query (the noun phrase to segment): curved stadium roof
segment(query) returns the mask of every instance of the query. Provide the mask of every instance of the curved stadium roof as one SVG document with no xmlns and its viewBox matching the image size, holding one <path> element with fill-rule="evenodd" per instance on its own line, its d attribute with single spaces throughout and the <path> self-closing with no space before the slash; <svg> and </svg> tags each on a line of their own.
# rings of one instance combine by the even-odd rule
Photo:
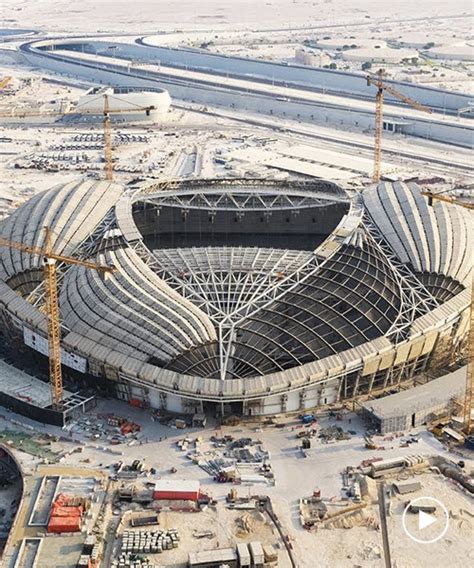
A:
<svg viewBox="0 0 474 568">
<path fill-rule="evenodd" d="M 87 356 L 94 344 L 94 357 L 122 356 L 120 366 L 143 364 L 158 371 L 173 384 L 188 377 L 235 380 L 274 376 L 382 338 L 395 342 L 402 339 L 416 318 L 459 294 L 468 282 L 473 239 L 469 212 L 439 203 L 430 208 L 414 184 L 382 183 L 350 198 L 334 184 L 318 181 L 285 183 L 260 180 L 199 180 L 189 182 L 148 185 L 128 190 L 110 182 L 78 181 L 38 194 L 0 225 L 0 237 L 38 246 L 44 245 L 44 225 L 52 227 L 56 252 L 93 258 L 118 269 L 106 280 L 96 272 L 79 267 L 61 268 L 61 307 L 64 340 Z M 37 307 L 42 301 L 41 259 L 3 246 L 0 250 L 0 279 Z"/>
</svg>

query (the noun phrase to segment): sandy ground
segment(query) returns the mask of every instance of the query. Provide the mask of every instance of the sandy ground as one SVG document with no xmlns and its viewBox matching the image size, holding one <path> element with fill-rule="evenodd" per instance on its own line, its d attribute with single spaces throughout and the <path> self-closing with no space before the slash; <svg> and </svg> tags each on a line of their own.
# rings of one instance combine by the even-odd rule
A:
<svg viewBox="0 0 474 568">
<path fill-rule="evenodd" d="M 343 0 L 244 0 L 225 3 L 220 0 L 185 0 L 178 2 L 171 0 L 140 0 L 132 5 L 124 0 L 84 0 L 73 5 L 67 0 L 2 0 L 3 21 L 13 27 L 46 27 L 52 30 L 110 31 L 167 29 L 206 28 L 217 29 L 229 26 L 249 27 L 255 29 L 311 26 L 338 25 L 357 22 L 362 23 L 369 18 L 372 22 L 394 19 L 407 19 L 428 14 L 432 16 L 461 14 L 472 9 L 469 0 L 459 0 L 449 3 L 444 0 L 421 0 L 415 4 L 409 0 L 399 0 L 381 3 L 375 0 L 354 0 L 348 3 Z"/>
<path fill-rule="evenodd" d="M 363 61 L 348 61 L 346 57 L 341 58 L 340 48 L 331 48 L 329 44 L 365 46 L 380 42 L 392 48 L 408 49 L 419 59 L 416 64 L 387 62 L 383 64 L 392 78 L 445 89 L 473 93 L 474 89 L 471 79 L 474 71 L 474 61 L 465 61 L 454 58 L 445 61 L 432 58 L 424 48 L 429 43 L 450 50 L 450 46 L 471 40 L 473 21 L 470 3 L 462 0 L 452 3 L 424 0 L 415 6 L 406 0 L 382 4 L 369 0 L 359 0 L 348 3 L 341 0 L 263 0 L 259 1 L 245 0 L 224 4 L 215 0 L 204 2 L 189 0 L 177 3 L 170 0 L 143 0 L 135 3 L 133 12 L 124 0 L 95 2 L 84 0 L 73 7 L 65 0 L 3 0 L 2 5 L 3 27 L 13 29 L 32 28 L 39 31 L 55 33 L 79 32 L 105 34 L 121 34 L 114 39 L 134 42 L 133 34 L 153 37 L 153 41 L 160 45 L 195 47 L 225 54 L 295 63 L 295 49 L 314 49 L 314 45 L 323 39 L 330 41 L 324 52 L 337 69 L 360 72 Z M 7 42 L 4 49 L 13 49 L 16 44 Z M 371 49 L 370 53 L 377 57 L 377 49 Z M 5 50 L 0 56 L 0 61 L 6 57 Z M 392 49 L 395 56 L 403 53 Z M 426 18 L 421 27 L 420 18 Z M 373 62 L 374 68 L 381 63 Z"/>
<path fill-rule="evenodd" d="M 448 454 L 442 445 L 428 433 L 421 431 L 419 443 L 409 448 L 400 448 L 398 439 L 384 441 L 380 438 L 376 440 L 387 448 L 383 451 L 369 451 L 364 448 L 363 434 L 366 429 L 356 416 L 348 414 L 345 419 L 337 424 L 358 433 L 349 440 L 326 445 L 316 441 L 307 458 L 303 458 L 297 448 L 296 430 L 291 429 L 298 423 L 290 421 L 284 429 L 265 427 L 257 433 L 251 424 L 223 428 L 221 433 L 229 433 L 237 437 L 251 436 L 260 438 L 271 455 L 271 462 L 276 481 L 275 487 L 256 486 L 250 487 L 238 487 L 239 492 L 253 491 L 270 495 L 275 509 L 291 539 L 301 568 L 312 568 L 316 565 L 325 568 L 339 567 L 350 568 L 356 565 L 374 567 L 381 566 L 380 554 L 382 545 L 380 532 L 370 528 L 338 529 L 325 529 L 313 534 L 301 529 L 298 511 L 298 499 L 311 495 L 314 489 L 319 488 L 324 499 L 341 497 L 341 471 L 347 465 L 358 465 L 361 461 L 374 456 L 386 458 L 402 455 L 427 455 L 442 454 L 456 460 L 456 456 Z M 222 504 L 230 485 L 215 483 L 202 469 L 192 464 L 176 446 L 176 441 L 184 436 L 207 438 L 216 432 L 211 423 L 206 429 L 178 431 L 152 421 L 149 412 L 131 408 L 120 401 L 104 400 L 94 412 L 98 414 L 111 412 L 131 418 L 142 426 L 139 441 L 126 445 L 112 446 L 115 455 L 103 450 L 108 446 L 104 441 L 87 439 L 87 431 L 73 433 L 74 441 L 53 443 L 52 450 L 70 451 L 80 443 L 85 445 L 82 453 L 71 453 L 62 464 L 75 468 L 103 469 L 121 459 L 129 463 L 135 459 L 145 459 L 146 465 L 157 469 L 157 476 L 167 477 L 171 467 L 177 467 L 175 478 L 199 480 L 205 491 L 209 492 Z M 389 534 L 393 547 L 393 556 L 398 567 L 422 568 L 421 560 L 427 552 L 420 552 L 420 545 L 403 538 L 398 511 L 389 520 Z M 446 538 L 452 540 L 452 545 L 442 540 L 429 548 L 429 565 L 435 568 L 444 568 L 447 551 L 456 550 L 458 559 L 468 557 L 471 549 L 468 538 L 449 532 Z M 445 482 L 427 481 L 425 494 L 433 494 L 444 501 L 456 516 L 461 509 L 472 509 L 472 505 L 456 488 Z M 330 418 L 320 419 L 320 426 L 336 423 Z M 25 419 L 20 420 L 42 431 L 42 427 Z M 9 426 L 8 413 L 4 413 L 8 420 L 0 422 L 0 428 Z M 26 458 L 29 464 L 32 459 L 18 452 L 20 459 Z M 473 460 L 467 462 L 467 470 L 474 466 Z M 226 531 L 219 533 L 219 538 L 226 539 Z M 444 489 L 443 494 L 436 483 L 441 483 Z M 459 530 L 454 522 L 452 530 Z M 462 531 L 469 529 L 466 523 Z M 48 428 L 52 433 L 58 429 Z"/>
<path fill-rule="evenodd" d="M 472 546 L 472 536 L 474 528 L 474 514 L 472 497 L 454 488 L 453 483 L 441 475 L 429 474 L 421 474 L 412 478 L 422 484 L 422 489 L 408 495 L 396 495 L 392 500 L 392 514 L 388 519 L 388 526 L 392 554 L 395 559 L 404 558 L 406 568 L 423 568 L 427 566 L 455 566 L 472 565 L 474 561 L 474 546 Z M 404 531 L 401 519 L 407 501 L 425 496 L 434 497 L 440 501 L 447 507 L 449 514 L 448 530 L 442 539 L 431 544 L 414 543 Z M 407 520 L 408 530 L 412 530 L 416 537 L 425 540 L 436 539 L 444 525 L 443 515 L 438 511 L 439 522 L 433 524 L 422 531 L 416 531 L 416 520 Z"/>
<path fill-rule="evenodd" d="M 216 507 L 210 508 L 202 512 L 191 513 L 163 512 L 159 513 L 159 526 L 148 527 L 143 530 L 160 530 L 177 529 L 180 537 L 178 548 L 157 554 L 149 554 L 150 560 L 160 566 L 168 566 L 176 568 L 186 568 L 189 553 L 220 548 L 234 547 L 237 542 L 248 542 L 252 540 L 258 540 L 264 545 L 272 546 L 275 550 L 279 551 L 279 568 L 290 568 L 290 563 L 277 533 L 265 515 L 252 511 L 239 511 L 228 509 L 222 499 Z M 195 538 L 194 532 L 207 532 L 214 533 L 212 537 Z M 242 520 L 247 523 L 252 532 L 242 531 Z M 131 530 L 126 521 L 119 529 L 118 534 L 122 534 L 123 528 Z M 116 540 L 120 544 L 120 537 Z"/>
</svg>

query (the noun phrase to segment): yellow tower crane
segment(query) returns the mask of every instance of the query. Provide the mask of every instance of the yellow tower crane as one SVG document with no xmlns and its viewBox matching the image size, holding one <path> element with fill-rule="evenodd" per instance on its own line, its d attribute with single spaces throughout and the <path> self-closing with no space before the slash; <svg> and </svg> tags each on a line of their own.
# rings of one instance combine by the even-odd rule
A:
<svg viewBox="0 0 474 568">
<path fill-rule="evenodd" d="M 471 271 L 471 293 L 470 316 L 470 326 L 468 336 L 468 361 L 466 377 L 466 383 L 465 396 L 463 408 L 463 429 L 466 435 L 470 435 L 472 431 L 473 391 L 474 389 L 474 266 Z M 428 198 L 429 205 L 433 205 L 434 200 L 438 200 L 450 204 L 458 205 L 466 208 L 472 210 L 474 209 L 474 204 L 461 201 L 452 197 L 427 191 L 420 192 Z"/>
<path fill-rule="evenodd" d="M 56 263 L 60 262 L 70 265 L 82 266 L 86 268 L 99 271 L 105 274 L 117 271 L 114 267 L 101 265 L 90 261 L 85 261 L 55 253 L 52 244 L 52 232 L 49 227 L 45 227 L 46 235 L 45 244 L 43 248 L 26 245 L 22 243 L 0 238 L 0 247 L 9 247 L 27 253 L 43 257 L 44 261 L 44 280 L 46 295 L 46 311 L 48 335 L 49 374 L 51 387 L 53 408 L 60 409 L 63 398 L 63 389 L 61 359 L 61 349 L 60 345 L 61 339 L 60 314 L 58 296 Z"/>
<path fill-rule="evenodd" d="M 471 295 L 470 318 L 470 327 L 468 337 L 468 364 L 466 380 L 466 389 L 464 407 L 464 418 L 463 422 L 464 426 L 464 430 L 467 435 L 471 435 L 472 429 L 473 393 L 474 373 L 474 274 L 471 274 Z"/>
<path fill-rule="evenodd" d="M 426 191 L 421 191 L 422 195 L 428 197 L 428 202 L 431 207 L 434 200 L 442 201 L 443 202 L 454 205 L 458 205 L 467 209 L 474 210 L 474 203 L 470 203 L 459 200 L 450 196 L 444 195 L 441 193 L 434 193 Z"/>
<path fill-rule="evenodd" d="M 12 79 L 12 77 L 10 76 L 5 76 L 7 77 L 0 78 L 0 89 L 4 89 L 10 82 Z"/>
<path fill-rule="evenodd" d="M 145 112 L 148 116 L 152 110 L 156 110 L 155 106 L 142 107 L 134 104 L 132 109 L 110 109 L 110 95 L 104 93 L 103 98 L 104 102 L 103 111 L 104 160 L 105 164 L 105 179 L 109 181 L 113 181 L 113 159 L 112 136 L 111 114 L 124 114 L 129 113 L 133 110 L 135 112 Z M 44 112 L 32 110 L 33 111 L 20 109 L 16 114 L 11 112 L 1 112 L 0 117 L 13 117 L 26 118 L 35 116 L 44 117 L 56 117 L 74 114 L 79 114 L 98 115 L 97 111 L 86 109 L 82 110 L 77 107 L 66 112 L 46 111 Z"/>
<path fill-rule="evenodd" d="M 383 81 L 384 75 L 384 69 L 379 69 L 375 76 L 369 75 L 366 77 L 368 86 L 372 85 L 377 88 L 376 99 L 375 130 L 374 161 L 374 167 L 372 179 L 376 184 L 380 180 L 381 168 L 382 135 L 383 129 L 383 117 L 384 91 L 386 91 L 398 99 L 416 109 L 430 113 L 433 112 L 429 108 L 404 95 L 388 84 Z"/>
<path fill-rule="evenodd" d="M 112 131 L 110 115 L 110 110 L 109 99 L 108 95 L 104 95 L 103 125 L 104 147 L 105 176 L 106 180 L 113 181 L 113 166 L 112 143 Z"/>
</svg>

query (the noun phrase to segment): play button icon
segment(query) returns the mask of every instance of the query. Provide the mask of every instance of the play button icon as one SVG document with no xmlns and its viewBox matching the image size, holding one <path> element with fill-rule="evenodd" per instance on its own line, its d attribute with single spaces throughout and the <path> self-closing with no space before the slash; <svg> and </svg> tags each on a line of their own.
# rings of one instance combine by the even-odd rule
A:
<svg viewBox="0 0 474 568">
<path fill-rule="evenodd" d="M 438 521 L 437 520 L 433 515 L 426 513 L 422 511 L 419 511 L 418 516 L 418 524 L 419 530 L 422 530 L 430 526 L 434 523 Z"/>
<path fill-rule="evenodd" d="M 433 543 L 440 539 L 446 534 L 449 524 L 449 514 L 443 503 L 436 499 L 431 497 L 419 497 L 409 502 L 405 507 L 402 518 L 403 527 L 406 534 L 413 540 L 418 543 L 425 544 Z"/>
</svg>

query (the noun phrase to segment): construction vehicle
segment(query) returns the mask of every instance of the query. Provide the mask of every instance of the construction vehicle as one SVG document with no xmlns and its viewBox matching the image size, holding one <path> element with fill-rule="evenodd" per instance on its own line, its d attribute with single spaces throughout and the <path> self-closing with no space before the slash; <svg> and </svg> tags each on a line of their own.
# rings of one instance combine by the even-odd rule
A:
<svg viewBox="0 0 474 568">
<path fill-rule="evenodd" d="M 216 476 L 214 476 L 214 480 L 220 483 L 234 482 L 236 478 L 236 472 L 231 470 L 220 470 Z"/>
<path fill-rule="evenodd" d="M 47 319 L 48 341 L 49 375 L 52 394 L 52 405 L 56 410 L 61 408 L 63 397 L 63 387 L 61 361 L 61 332 L 57 280 L 57 262 L 69 265 L 82 266 L 86 268 L 99 271 L 106 274 L 116 271 L 114 267 L 100 265 L 94 262 L 86 261 L 55 253 L 52 246 L 52 232 L 49 227 L 45 227 L 46 236 L 45 245 L 41 248 L 0 238 L 0 246 L 12 248 L 23 252 L 42 257 L 44 261 L 44 280 L 46 295 L 45 311 Z"/>
<path fill-rule="evenodd" d="M 307 414 L 303 415 L 298 416 L 303 424 L 303 425 L 307 425 L 311 424 L 316 421 L 316 416 L 315 418 L 314 414 Z"/>
<path fill-rule="evenodd" d="M 365 436 L 364 438 L 365 444 L 365 448 L 371 450 L 376 450 L 377 448 L 377 446 L 373 440 L 373 439 L 368 436 Z"/>
<path fill-rule="evenodd" d="M 377 88 L 376 98 L 375 131 L 374 160 L 374 167 L 372 179 L 376 184 L 380 181 L 381 171 L 381 155 L 382 145 L 383 117 L 384 91 L 386 91 L 401 101 L 418 110 L 424 111 L 428 113 L 433 111 L 425 106 L 404 95 L 388 84 L 383 81 L 385 73 L 383 69 L 379 69 L 375 76 L 369 75 L 366 76 L 368 86 L 372 85 Z"/>
<path fill-rule="evenodd" d="M 474 266 L 471 270 L 471 293 L 470 316 L 470 326 L 468 336 L 468 362 L 466 376 L 466 381 L 465 398 L 463 408 L 463 431 L 468 437 L 472 431 L 473 390 L 474 374 Z M 439 193 L 435 193 L 427 191 L 421 191 L 423 195 L 428 197 L 428 203 L 432 206 L 434 201 L 438 200 L 453 205 L 457 205 L 472 210 L 474 207 L 473 203 L 466 203 L 454 198 Z"/>
<path fill-rule="evenodd" d="M 113 154 L 112 135 L 111 114 L 121 114 L 128 113 L 132 110 L 135 112 L 144 112 L 148 114 L 157 107 L 152 106 L 142 107 L 135 105 L 131 110 L 115 109 L 110 109 L 110 101 L 111 95 L 107 94 L 102 95 L 104 101 L 103 112 L 103 125 L 104 147 L 105 179 L 109 181 L 113 181 Z M 96 110 L 81 110 L 79 106 L 66 111 L 46 111 L 44 112 L 32 110 L 21 110 L 16 114 L 1 112 L 0 117 L 17 117 L 21 118 L 36 117 L 60 117 L 68 115 L 81 114 L 94 115 L 98 114 Z"/>
<path fill-rule="evenodd" d="M 303 429 L 305 430 L 301 430 L 296 433 L 296 437 L 299 439 L 304 437 L 309 436 L 309 430 Z"/>
<path fill-rule="evenodd" d="M 233 488 L 232 487 L 229 493 L 228 493 L 226 497 L 226 501 L 229 503 L 234 503 L 238 500 L 238 496 L 237 489 Z"/>
</svg>

